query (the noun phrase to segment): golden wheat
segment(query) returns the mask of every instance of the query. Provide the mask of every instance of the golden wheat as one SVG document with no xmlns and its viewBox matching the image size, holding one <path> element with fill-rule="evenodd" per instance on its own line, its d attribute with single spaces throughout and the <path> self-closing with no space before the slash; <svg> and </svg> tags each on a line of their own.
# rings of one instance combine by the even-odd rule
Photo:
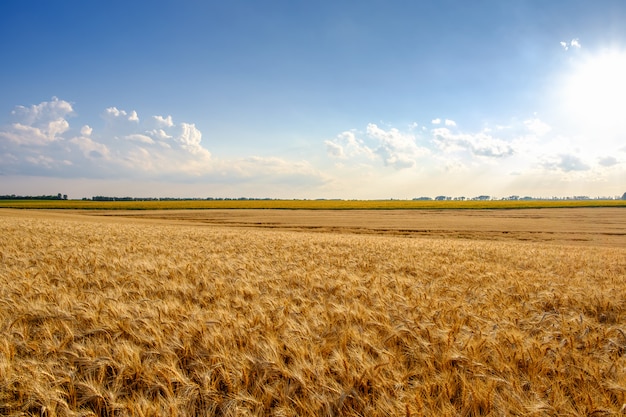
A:
<svg viewBox="0 0 626 417">
<path fill-rule="evenodd" d="M 471 241 L 223 228 L 42 215 L 8 212 L 0 217 L 0 414 L 50 416 L 204 416 L 273 415 L 277 416 L 500 415 L 618 415 L 626 410 L 626 248 L 545 245 L 513 242 Z"/>
</svg>

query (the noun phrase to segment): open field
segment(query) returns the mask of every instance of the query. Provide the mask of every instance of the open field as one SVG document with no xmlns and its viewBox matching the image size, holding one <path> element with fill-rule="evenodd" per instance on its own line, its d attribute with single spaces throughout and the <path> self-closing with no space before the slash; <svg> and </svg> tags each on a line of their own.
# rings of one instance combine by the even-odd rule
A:
<svg viewBox="0 0 626 417">
<path fill-rule="evenodd" d="M 626 247 L 626 210 L 618 207 L 581 208 L 564 208 L 509 210 L 492 209 L 488 210 L 347 210 L 222 210 L 218 209 L 204 210 L 97 211 L 87 211 L 82 213 L 91 215 L 174 221 L 182 224 L 213 225 L 236 227 L 360 234 L 375 234 L 479 240 L 499 240 Z"/>
<path fill-rule="evenodd" d="M 199 209 L 261 209 L 324 210 L 380 210 L 409 209 L 500 209 L 547 208 L 602 207 L 621 207 L 626 208 L 626 200 L 504 200 L 482 201 L 475 200 L 457 201 L 384 200 L 185 200 L 163 201 L 102 201 L 80 200 L 0 200 L 0 208 L 57 209 L 110 210 L 142 210 Z"/>
<path fill-rule="evenodd" d="M 623 208 L 576 209 L 451 212 L 357 212 L 227 211 L 108 212 L 0 210 L 0 384 L 0 415 L 74 416 L 271 415 L 279 416 L 498 415 L 626 415 L 626 251 Z"/>
</svg>

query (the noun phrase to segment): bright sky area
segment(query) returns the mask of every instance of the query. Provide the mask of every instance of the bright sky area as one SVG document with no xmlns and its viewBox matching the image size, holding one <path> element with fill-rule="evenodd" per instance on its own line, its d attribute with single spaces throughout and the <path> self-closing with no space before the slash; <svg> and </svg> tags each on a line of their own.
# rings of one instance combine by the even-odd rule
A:
<svg viewBox="0 0 626 417">
<path fill-rule="evenodd" d="M 423 196 L 528 195 L 542 197 L 582 195 L 616 197 L 626 192 L 626 4 L 623 0 L 417 1 L 252 1 L 165 1 L 3 0 L 0 11 L 0 194 L 40 195 L 61 193 L 77 198 L 96 196 L 408 199 Z"/>
</svg>

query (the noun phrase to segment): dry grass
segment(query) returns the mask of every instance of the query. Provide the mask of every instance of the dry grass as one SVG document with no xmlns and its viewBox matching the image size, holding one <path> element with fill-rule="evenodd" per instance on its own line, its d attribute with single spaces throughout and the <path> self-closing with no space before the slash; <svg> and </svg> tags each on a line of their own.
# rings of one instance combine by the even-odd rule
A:
<svg viewBox="0 0 626 417">
<path fill-rule="evenodd" d="M 127 217 L 135 219 L 165 220 L 191 224 L 206 224 L 236 227 L 270 228 L 274 229 L 359 234 L 376 234 L 455 239 L 525 241 L 541 243 L 574 244 L 601 246 L 626 247 L 626 213 L 623 208 L 614 207 L 570 208 L 507 210 L 498 209 L 482 210 L 398 210 L 222 210 L 218 209 L 204 210 L 160 210 L 82 211 L 78 213 L 98 216 Z"/>
<path fill-rule="evenodd" d="M 48 416 L 199 416 L 273 415 L 278 416 L 499 415 L 623 415 L 626 408 L 626 248 L 545 245 L 514 242 L 473 241 L 205 227 L 113 219 L 108 221 L 41 215 L 31 217 L 25 212 L 0 214 L 0 394 L 0 414 Z"/>
</svg>

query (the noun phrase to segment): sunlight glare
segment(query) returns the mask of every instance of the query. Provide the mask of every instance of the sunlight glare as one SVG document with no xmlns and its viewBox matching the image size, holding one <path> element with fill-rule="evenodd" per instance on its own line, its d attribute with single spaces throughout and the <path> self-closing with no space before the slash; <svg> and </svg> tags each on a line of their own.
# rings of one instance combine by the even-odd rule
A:
<svg viewBox="0 0 626 417">
<path fill-rule="evenodd" d="M 563 93 L 563 105 L 571 121 L 584 127 L 596 128 L 601 127 L 607 128 L 614 127 L 624 122 L 626 114 L 626 53 L 614 50 L 588 56 L 575 66 L 574 70 L 566 80 Z"/>
</svg>

